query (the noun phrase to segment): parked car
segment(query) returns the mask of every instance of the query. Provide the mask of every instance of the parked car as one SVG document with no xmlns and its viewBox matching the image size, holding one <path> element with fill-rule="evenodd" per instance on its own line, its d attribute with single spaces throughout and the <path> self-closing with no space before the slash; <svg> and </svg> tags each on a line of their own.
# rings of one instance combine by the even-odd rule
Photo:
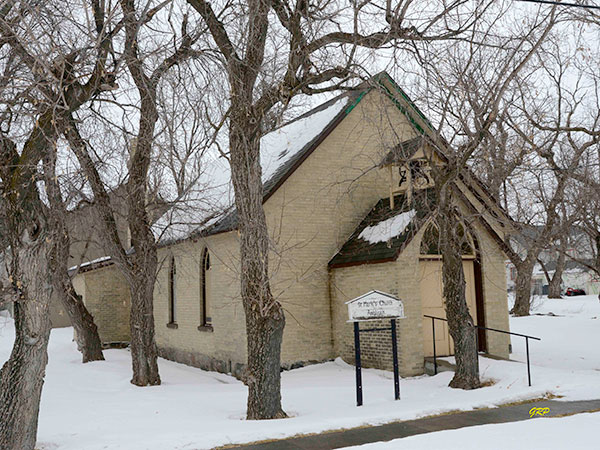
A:
<svg viewBox="0 0 600 450">
<path fill-rule="evenodd" d="M 573 296 L 586 295 L 586 293 L 584 289 L 572 288 L 567 288 L 566 292 L 564 293 L 568 296 Z"/>
</svg>

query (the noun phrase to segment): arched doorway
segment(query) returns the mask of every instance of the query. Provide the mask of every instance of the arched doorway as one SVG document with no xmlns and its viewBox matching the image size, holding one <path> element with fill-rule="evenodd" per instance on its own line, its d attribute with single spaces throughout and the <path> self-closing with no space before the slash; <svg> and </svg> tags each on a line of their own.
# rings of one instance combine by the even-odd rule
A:
<svg viewBox="0 0 600 450">
<path fill-rule="evenodd" d="M 442 264 L 442 260 L 439 248 L 439 231 L 435 223 L 431 222 L 426 228 L 421 242 L 419 262 L 420 270 L 420 289 L 423 315 L 446 318 L 446 314 L 443 301 Z M 475 324 L 484 326 L 484 303 L 482 285 L 482 274 L 479 247 L 476 240 L 471 233 L 467 233 L 461 250 L 463 262 L 463 269 L 466 283 L 465 292 L 468 307 Z M 437 320 L 433 323 L 435 327 L 436 353 L 439 356 L 448 356 L 454 354 L 454 347 L 446 322 Z M 423 347 L 425 357 L 433 355 L 433 338 L 432 319 L 423 317 Z M 479 330 L 479 350 L 486 351 L 485 330 Z"/>
</svg>

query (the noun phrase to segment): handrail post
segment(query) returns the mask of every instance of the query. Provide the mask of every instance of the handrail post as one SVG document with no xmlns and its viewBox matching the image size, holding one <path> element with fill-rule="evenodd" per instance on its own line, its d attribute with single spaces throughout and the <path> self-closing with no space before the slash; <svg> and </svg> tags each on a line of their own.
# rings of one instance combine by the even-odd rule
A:
<svg viewBox="0 0 600 450">
<path fill-rule="evenodd" d="M 432 321 L 432 325 L 433 345 L 433 349 L 434 369 L 434 375 L 437 375 L 437 367 L 436 352 L 436 348 L 435 329 L 435 318 L 431 317 Z"/>
<path fill-rule="evenodd" d="M 527 337 L 525 337 L 526 343 L 526 347 L 527 363 L 528 383 L 531 388 L 531 384 L 530 365 L 529 350 L 529 346 L 528 342 L 529 338 Z"/>
<path fill-rule="evenodd" d="M 479 355 L 478 344 L 479 343 L 478 336 L 478 329 L 476 325 L 473 326 L 475 337 L 474 335 L 475 341 L 475 353 L 477 365 L 478 368 L 478 359 Z"/>
</svg>

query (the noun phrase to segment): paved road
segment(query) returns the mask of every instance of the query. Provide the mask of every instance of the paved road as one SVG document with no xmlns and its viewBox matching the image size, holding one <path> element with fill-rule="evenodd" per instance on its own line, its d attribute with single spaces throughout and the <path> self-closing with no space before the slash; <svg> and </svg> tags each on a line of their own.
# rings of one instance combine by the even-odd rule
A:
<svg viewBox="0 0 600 450">
<path fill-rule="evenodd" d="M 563 402 L 554 400 L 545 400 L 495 408 L 455 413 L 433 417 L 393 423 L 379 426 L 356 428 L 343 431 L 330 432 L 317 435 L 301 437 L 233 447 L 227 449 L 254 450 L 327 450 L 401 438 L 421 434 L 450 429 L 456 429 L 470 426 L 531 420 L 529 412 L 533 407 L 540 408 L 550 408 L 544 417 L 549 417 L 600 410 L 600 399 L 592 400 Z"/>
</svg>

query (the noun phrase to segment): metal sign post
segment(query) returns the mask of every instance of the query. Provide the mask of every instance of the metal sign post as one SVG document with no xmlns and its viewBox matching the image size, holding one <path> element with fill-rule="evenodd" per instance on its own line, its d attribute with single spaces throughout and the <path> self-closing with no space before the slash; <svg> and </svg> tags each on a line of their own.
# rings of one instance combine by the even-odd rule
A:
<svg viewBox="0 0 600 450">
<path fill-rule="evenodd" d="M 355 364 L 356 386 L 356 396 L 357 406 L 362 406 L 363 401 L 362 390 L 362 381 L 360 351 L 360 335 L 359 322 L 354 322 L 354 330 L 355 352 Z"/>
<path fill-rule="evenodd" d="M 393 362 L 394 384 L 395 401 L 400 399 L 399 371 L 398 362 L 397 348 L 396 325 L 396 319 L 390 319 L 391 327 L 391 334 L 392 344 Z"/>
<path fill-rule="evenodd" d="M 400 400 L 400 391 L 396 319 L 405 318 L 403 304 L 401 300 L 392 295 L 377 291 L 371 291 L 363 295 L 347 302 L 349 314 L 349 322 L 353 322 L 354 332 L 355 362 L 356 390 L 356 398 L 357 406 L 362 406 L 363 402 L 361 361 L 360 338 L 360 332 L 386 331 L 389 329 L 391 333 L 394 382 L 394 396 L 395 400 Z M 390 327 L 378 328 L 360 329 L 359 325 L 361 321 L 365 321 L 382 320 L 383 319 L 390 319 Z"/>
</svg>

